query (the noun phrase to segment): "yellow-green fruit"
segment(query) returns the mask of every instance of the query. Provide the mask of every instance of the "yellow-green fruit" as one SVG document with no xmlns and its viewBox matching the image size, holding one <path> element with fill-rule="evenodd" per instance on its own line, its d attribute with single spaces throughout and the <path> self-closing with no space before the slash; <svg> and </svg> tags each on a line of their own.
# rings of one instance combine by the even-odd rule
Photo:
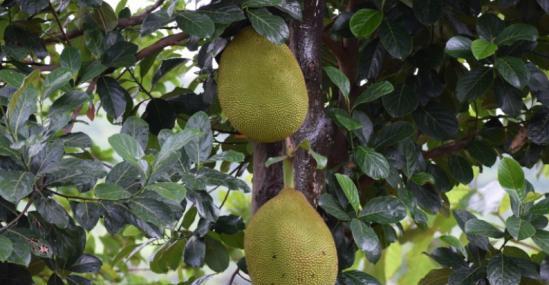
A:
<svg viewBox="0 0 549 285">
<path fill-rule="evenodd" d="M 249 27 L 242 30 L 223 51 L 219 65 L 218 80 L 218 96 L 222 110 L 234 127 L 249 138 L 259 142 L 272 142 L 281 140 L 289 136 L 299 129 L 305 119 L 308 108 L 308 97 L 303 75 L 298 63 L 287 46 L 283 44 L 277 45 L 272 43 Z"/>
<path fill-rule="evenodd" d="M 336 247 L 330 231 L 320 216 L 310 204 L 302 193 L 290 188 L 285 188 L 277 196 L 270 200 L 259 209 L 252 218 L 245 232 L 245 247 L 247 266 L 253 285 L 335 285 L 338 269 L 338 263 Z"/>
</svg>

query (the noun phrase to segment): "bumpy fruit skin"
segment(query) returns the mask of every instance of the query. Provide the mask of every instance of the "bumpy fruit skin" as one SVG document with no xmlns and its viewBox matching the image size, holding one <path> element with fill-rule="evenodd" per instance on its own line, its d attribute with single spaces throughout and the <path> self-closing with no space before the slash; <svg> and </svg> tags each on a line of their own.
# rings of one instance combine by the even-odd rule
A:
<svg viewBox="0 0 549 285">
<path fill-rule="evenodd" d="M 283 44 L 277 45 L 272 43 L 249 27 L 242 30 L 231 42 L 222 53 L 219 65 L 218 80 L 218 97 L 223 111 L 233 126 L 242 133 L 251 139 L 260 142 L 273 142 L 282 140 L 297 131 L 305 120 L 308 108 L 308 97 L 304 78 L 298 63 L 287 46 Z"/>
<path fill-rule="evenodd" d="M 247 266 L 253 285 L 335 285 L 338 269 L 337 253 L 334 241 L 330 231 L 320 216 L 310 204 L 302 193 L 290 188 L 285 188 L 275 197 L 261 207 L 252 218 L 245 232 L 245 247 Z"/>
</svg>

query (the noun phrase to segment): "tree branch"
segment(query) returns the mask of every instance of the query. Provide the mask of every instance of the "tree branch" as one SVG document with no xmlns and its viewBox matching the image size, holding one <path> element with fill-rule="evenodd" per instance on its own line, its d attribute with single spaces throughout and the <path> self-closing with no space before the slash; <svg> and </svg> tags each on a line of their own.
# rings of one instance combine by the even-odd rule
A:
<svg viewBox="0 0 549 285">
<path fill-rule="evenodd" d="M 450 143 L 444 144 L 440 146 L 424 152 L 424 157 L 427 159 L 432 159 L 452 153 L 458 152 L 462 150 L 467 147 L 468 144 L 473 140 L 474 136 L 469 136 L 464 138 Z"/>
<path fill-rule="evenodd" d="M 166 0 L 157 0 L 154 4 L 147 8 L 146 8 L 144 12 L 138 15 L 126 18 L 119 19 L 117 27 L 122 28 L 133 26 L 141 24 L 147 15 L 151 13 L 163 4 Z M 51 44 L 61 42 L 66 39 L 67 41 L 74 38 L 81 36 L 85 32 L 81 29 L 78 29 L 70 31 L 65 34 L 61 28 L 62 33 L 57 34 L 45 39 L 44 42 L 46 44 Z"/>
<path fill-rule="evenodd" d="M 144 58 L 155 53 L 160 50 L 168 46 L 176 45 L 187 38 L 188 36 L 186 33 L 182 32 L 167 36 L 157 41 L 153 44 L 141 50 L 136 54 L 136 58 L 139 60 Z"/>
</svg>

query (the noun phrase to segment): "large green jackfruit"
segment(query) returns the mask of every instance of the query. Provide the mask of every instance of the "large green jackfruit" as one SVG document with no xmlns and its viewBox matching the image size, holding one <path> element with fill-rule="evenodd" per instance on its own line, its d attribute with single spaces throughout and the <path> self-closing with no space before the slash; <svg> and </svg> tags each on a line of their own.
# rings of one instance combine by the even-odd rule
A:
<svg viewBox="0 0 549 285">
<path fill-rule="evenodd" d="M 254 285 L 333 285 L 336 281 L 338 269 L 338 263 L 336 247 L 330 231 L 321 217 L 309 203 L 302 193 L 290 188 L 285 188 L 275 197 L 263 205 L 252 218 L 245 232 L 245 246 L 246 260 L 249 274 Z"/>
<path fill-rule="evenodd" d="M 242 30 L 231 42 L 222 53 L 219 65 L 218 80 L 218 95 L 222 110 L 234 127 L 249 138 L 259 142 L 272 142 L 282 140 L 297 131 L 305 119 L 308 108 L 308 97 L 305 82 L 300 66 L 287 46 L 283 44 L 279 45 L 274 44 L 248 27 Z"/>
</svg>

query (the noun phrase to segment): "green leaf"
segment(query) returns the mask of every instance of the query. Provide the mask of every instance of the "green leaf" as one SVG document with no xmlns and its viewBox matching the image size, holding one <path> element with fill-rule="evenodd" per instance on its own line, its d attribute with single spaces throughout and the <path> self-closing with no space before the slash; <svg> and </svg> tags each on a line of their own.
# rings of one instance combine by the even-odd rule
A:
<svg viewBox="0 0 549 285">
<path fill-rule="evenodd" d="M 337 173 L 335 175 L 337 180 L 347 199 L 355 211 L 356 212 L 360 211 L 360 200 L 357 187 L 355 185 L 351 178 L 346 175 L 345 175 Z"/>
<path fill-rule="evenodd" d="M 526 183 L 524 173 L 519 163 L 513 159 L 509 157 L 504 157 L 501 161 L 498 170 L 498 180 L 501 186 L 505 188 L 517 191 L 520 194 L 525 192 Z"/>
<path fill-rule="evenodd" d="M 205 240 L 206 247 L 205 260 L 206 265 L 215 272 L 222 272 L 226 270 L 229 265 L 230 259 L 229 253 L 223 244 L 217 240 L 207 236 Z"/>
<path fill-rule="evenodd" d="M 493 81 L 494 79 L 493 72 L 490 68 L 480 67 L 482 68 L 477 68 L 470 71 L 465 74 L 458 79 L 456 87 L 456 96 L 459 101 L 463 102 L 467 100 L 472 100 L 477 98 L 485 94 L 492 86 Z"/>
<path fill-rule="evenodd" d="M 349 22 L 351 32 L 357 37 L 368 38 L 380 25 L 383 20 L 383 13 L 377 10 L 371 9 L 360 9 L 354 13 Z"/>
<path fill-rule="evenodd" d="M 345 128 L 346 130 L 351 131 L 357 130 L 362 128 L 362 126 L 359 122 L 354 119 L 345 111 L 341 109 L 335 109 L 335 108 L 330 110 L 330 111 L 334 118 L 336 122 Z"/>
<path fill-rule="evenodd" d="M 170 161 L 171 157 L 172 157 L 187 144 L 191 141 L 194 136 L 198 135 L 195 130 L 185 129 L 177 133 L 169 136 L 162 145 L 160 150 L 155 160 L 153 167 L 153 173 L 159 170 Z"/>
<path fill-rule="evenodd" d="M 265 167 L 269 167 L 274 164 L 281 162 L 289 157 L 285 155 L 284 156 L 270 157 L 269 157 L 265 163 Z"/>
<path fill-rule="evenodd" d="M 211 129 L 211 125 L 209 117 L 205 112 L 201 111 L 193 114 L 187 121 L 185 128 L 190 129 L 200 130 L 202 135 L 200 136 L 194 136 L 189 143 L 184 146 L 184 149 L 190 161 L 196 163 L 200 163 L 207 160 L 210 155 L 212 150 L 213 140 L 213 133 Z"/>
<path fill-rule="evenodd" d="M 102 3 L 99 7 L 94 9 L 93 16 L 92 16 L 94 20 L 100 29 L 101 28 L 104 32 L 109 32 L 113 30 L 117 27 L 118 23 L 118 19 L 114 11 L 110 5 L 106 2 L 102 2 Z"/>
<path fill-rule="evenodd" d="M 423 133 L 437 140 L 447 140 L 455 137 L 458 133 L 458 125 L 457 114 L 441 105 L 433 102 L 413 113 L 413 117 L 419 130 Z"/>
<path fill-rule="evenodd" d="M 497 285 L 518 285 L 521 280 L 521 275 L 520 268 L 514 264 L 511 258 L 507 257 L 502 254 L 497 255 L 492 257 L 488 263 L 487 268 L 487 278 L 490 284 Z"/>
<path fill-rule="evenodd" d="M 472 157 L 479 162 L 484 165 L 488 166 L 492 166 L 495 162 L 497 158 L 497 154 L 495 150 L 490 146 L 483 142 L 478 140 L 474 140 L 467 146 L 467 150 Z"/>
<path fill-rule="evenodd" d="M 120 186 L 115 184 L 105 183 L 100 183 L 102 184 L 98 184 L 95 188 L 95 196 L 100 199 L 109 200 L 116 200 L 127 199 L 131 197 L 131 193 L 130 193 Z"/>
<path fill-rule="evenodd" d="M 108 140 L 114 151 L 121 156 L 124 160 L 141 169 L 146 172 L 147 168 L 147 164 L 141 160 L 145 154 L 140 144 L 131 136 L 127 134 L 123 133 L 112 135 Z"/>
<path fill-rule="evenodd" d="M 408 122 L 402 121 L 398 121 L 396 122 L 387 124 L 380 130 L 375 134 L 371 142 L 372 147 L 377 148 L 384 147 L 388 147 L 399 143 L 413 136 L 416 132 L 413 125 Z"/>
<path fill-rule="evenodd" d="M 96 183 L 98 179 L 105 176 L 105 172 L 103 164 L 98 161 L 88 160 L 73 158 L 65 158 L 59 162 L 56 166 L 51 169 L 48 169 L 48 178 L 46 182 L 48 186 L 76 186 L 80 191 L 85 192 L 92 188 Z"/>
<path fill-rule="evenodd" d="M 344 96 L 348 97 L 350 90 L 350 84 L 349 80 L 344 73 L 339 70 L 339 69 L 332 66 L 325 66 L 324 70 L 328 76 L 329 79 L 337 86 Z"/>
<path fill-rule="evenodd" d="M 373 263 L 377 263 L 381 256 L 381 244 L 379 239 L 375 231 L 368 225 L 362 221 L 357 219 L 353 219 L 350 224 L 350 227 L 352 234 L 354 240 L 359 249 L 363 251 L 369 261 Z"/>
<path fill-rule="evenodd" d="M 361 220 L 383 224 L 397 223 L 406 217 L 406 208 L 402 201 L 396 197 L 390 196 L 380 196 L 370 199 L 364 206 L 359 216 Z"/>
<path fill-rule="evenodd" d="M 163 60 L 160 65 L 160 66 L 156 71 L 153 76 L 152 85 L 156 84 L 163 76 L 184 63 L 185 63 L 189 60 L 188 59 L 182 58 L 168 58 L 170 59 Z"/>
<path fill-rule="evenodd" d="M 26 267 L 30 264 L 31 258 L 31 249 L 28 241 L 19 235 L 14 233 L 8 232 L 3 235 L 8 238 L 9 238 L 12 243 L 12 247 L 13 249 L 11 254 L 7 260 L 7 262 L 18 264 Z"/>
<path fill-rule="evenodd" d="M 439 20 L 439 19 L 443 14 L 444 0 L 414 0 L 413 3 L 413 9 L 416 16 L 419 21 L 425 25 L 429 25 L 434 23 Z"/>
<path fill-rule="evenodd" d="M 316 163 L 316 169 L 323 169 L 326 167 L 327 163 L 327 158 L 324 156 L 314 151 L 311 146 L 309 141 L 306 139 L 299 144 L 299 147 L 307 151 L 309 155 L 311 155 L 315 161 Z"/>
<path fill-rule="evenodd" d="M 148 186 L 147 184 L 146 189 L 157 193 L 161 196 L 169 200 L 179 203 L 186 197 L 187 189 L 182 184 L 171 182 L 159 182 Z"/>
<path fill-rule="evenodd" d="M 25 78 L 25 75 L 14 70 L 8 69 L 1 69 L 0 72 L 0 81 L 4 82 L 9 86 L 16 88 L 20 87 L 23 82 Z"/>
<path fill-rule="evenodd" d="M 81 67 L 81 60 L 80 51 L 77 49 L 73 47 L 66 47 L 63 51 L 60 56 L 60 66 L 66 68 L 66 69 L 71 71 L 73 75 L 76 75 L 79 71 Z"/>
<path fill-rule="evenodd" d="M 100 268 L 101 268 L 102 264 L 101 260 L 95 256 L 88 254 L 82 254 L 70 267 L 70 271 L 74 272 L 83 273 L 95 273 L 99 272 Z"/>
<path fill-rule="evenodd" d="M 156 12 L 152 13 L 146 15 L 141 26 L 140 32 L 140 36 L 144 36 L 152 33 L 173 21 L 173 19 L 165 10 L 161 10 Z"/>
<path fill-rule="evenodd" d="M 515 240 L 522 240 L 533 236 L 537 232 L 533 225 L 529 222 L 518 217 L 514 216 L 510 216 L 505 222 L 507 230 Z"/>
<path fill-rule="evenodd" d="M 325 193 L 320 196 L 319 201 L 319 206 L 326 212 L 339 220 L 344 221 L 350 221 L 351 219 L 349 215 L 343 210 L 335 198 L 331 195 L 327 193 Z"/>
<path fill-rule="evenodd" d="M 458 250 L 462 255 L 466 257 L 467 256 L 467 252 L 465 248 L 462 244 L 459 239 L 453 236 L 449 235 L 444 235 L 440 237 L 440 241 L 441 240 L 451 246 Z"/>
<path fill-rule="evenodd" d="M 102 106 L 104 108 L 108 115 L 116 119 L 122 116 L 125 111 L 127 102 L 126 103 L 126 98 L 130 96 L 127 91 L 113 78 L 102 76 L 97 81 L 97 92 L 101 100 Z"/>
<path fill-rule="evenodd" d="M 108 69 L 108 66 L 103 65 L 103 64 L 98 61 L 94 61 L 84 66 L 81 71 L 79 77 L 79 82 L 86 82 L 100 75 L 106 70 Z"/>
<path fill-rule="evenodd" d="M 495 238 L 502 238 L 505 234 L 497 228 L 491 224 L 479 219 L 473 218 L 468 220 L 465 224 L 465 230 L 464 228 L 465 233 L 469 234 Z"/>
<path fill-rule="evenodd" d="M 186 242 L 183 238 L 175 241 L 164 244 L 156 253 L 150 265 L 151 270 L 156 273 L 166 273 L 170 270 L 176 270 L 181 262 L 184 247 Z"/>
<path fill-rule="evenodd" d="M 243 153 L 229 149 L 229 150 L 216 154 L 209 158 L 209 161 L 224 161 L 236 163 L 242 162 L 245 160 L 245 156 Z"/>
<path fill-rule="evenodd" d="M 105 52 L 101 58 L 101 63 L 107 66 L 114 67 L 125 67 L 133 65 L 137 59 L 135 55 L 138 49 L 138 46 L 130 42 L 124 41 L 119 41 L 109 48 Z"/>
<path fill-rule="evenodd" d="M 0 235 L 0 262 L 5 262 L 13 252 L 13 245 L 10 239 L 4 236 Z"/>
<path fill-rule="evenodd" d="M 261 35 L 265 37 L 270 41 L 276 44 L 281 44 L 285 42 L 289 35 L 289 29 L 286 23 L 283 18 L 274 15 L 264 8 L 258 9 L 248 9 L 246 12 L 254 30 Z"/>
<path fill-rule="evenodd" d="M 139 144 L 143 150 L 146 149 L 149 137 L 149 126 L 144 120 L 140 118 L 135 116 L 131 116 L 125 120 L 120 132 L 128 135 L 135 139 Z"/>
<path fill-rule="evenodd" d="M 183 257 L 185 262 L 188 266 L 196 268 L 203 266 L 204 262 L 205 262 L 206 248 L 204 241 L 194 234 L 187 242 L 185 246 Z"/>
<path fill-rule="evenodd" d="M 471 48 L 472 42 L 469 38 L 462 36 L 455 36 L 451 38 L 446 42 L 445 51 L 447 54 L 455 58 L 466 58 L 470 56 L 471 54 Z"/>
<path fill-rule="evenodd" d="M 468 184 L 474 177 L 473 171 L 471 166 L 469 162 L 464 157 L 457 155 L 451 155 L 448 160 L 448 165 L 451 175 L 459 182 L 463 184 Z"/>
<path fill-rule="evenodd" d="M 341 278 L 340 276 L 338 279 L 343 281 L 341 281 L 342 284 L 351 285 L 381 285 L 381 283 L 372 276 L 364 272 L 355 270 L 350 270 L 352 271 L 346 271 L 341 274 Z"/>
<path fill-rule="evenodd" d="M 245 8 L 250 8 L 269 7 L 276 6 L 282 4 L 282 0 L 246 0 L 242 2 L 242 7 Z"/>
<path fill-rule="evenodd" d="M 384 20 L 381 25 L 379 31 L 380 38 L 381 42 L 389 54 L 394 57 L 401 60 L 407 57 L 412 51 L 413 44 L 412 43 L 412 38 L 406 31 L 406 30 L 396 23 Z"/>
<path fill-rule="evenodd" d="M 493 43 L 481 38 L 482 39 L 477 39 L 472 42 L 471 46 L 471 50 L 473 54 L 473 55 L 477 60 L 481 60 L 491 56 L 494 55 L 498 47 Z"/>
<path fill-rule="evenodd" d="M 419 98 L 417 94 L 413 85 L 408 83 L 404 83 L 397 87 L 395 91 L 390 94 L 383 97 L 382 100 L 383 106 L 387 112 L 394 118 L 401 117 L 413 112 L 418 106 L 419 102 Z"/>
<path fill-rule="evenodd" d="M 431 184 L 435 184 L 435 180 L 433 176 L 429 173 L 425 172 L 418 172 L 414 173 L 410 179 L 412 181 L 416 184 L 419 185 Z"/>
<path fill-rule="evenodd" d="M 39 95 L 39 91 L 32 86 L 31 85 L 34 80 L 33 76 L 40 76 L 34 73 L 25 78 L 21 88 L 11 95 L 6 114 L 9 128 L 12 134 L 18 134 L 20 130 L 27 121 L 31 114 L 35 113 L 37 109 L 37 102 Z"/>
<path fill-rule="evenodd" d="M 507 45 L 511 45 L 518 41 L 536 41 L 538 37 L 538 32 L 535 26 L 520 23 L 518 24 L 513 24 L 507 27 L 496 36 L 495 42 L 498 46 Z"/>
<path fill-rule="evenodd" d="M 528 83 L 530 76 L 529 71 L 525 63 L 522 59 L 514 57 L 498 57 L 495 62 L 495 68 L 503 79 L 516 88 L 521 89 Z"/>
<path fill-rule="evenodd" d="M 532 239 L 536 245 L 537 245 L 541 248 L 544 253 L 549 254 L 549 231 L 541 230 L 537 230 L 535 235 L 532 238 Z"/>
<path fill-rule="evenodd" d="M 388 177 L 390 172 L 390 167 L 388 162 L 386 158 L 381 154 L 370 148 L 359 146 L 355 152 L 355 161 L 363 173 L 375 180 L 384 179 Z"/>
<path fill-rule="evenodd" d="M 64 67 L 61 67 L 54 70 L 45 77 L 44 84 L 44 91 L 42 97 L 46 97 L 50 95 L 54 92 L 61 88 L 65 87 L 73 77 L 73 74 L 71 70 Z"/>
<path fill-rule="evenodd" d="M 202 38 L 209 38 L 215 31 L 215 25 L 213 21 L 206 15 L 199 12 L 185 10 L 187 11 L 181 11 L 177 13 L 176 18 L 177 23 L 180 29 L 189 34 Z"/>
<path fill-rule="evenodd" d="M 449 277 L 452 275 L 453 270 L 449 268 L 441 268 L 439 269 L 433 269 L 419 281 L 418 285 L 447 285 Z"/>
<path fill-rule="evenodd" d="M 170 211 L 166 204 L 156 200 L 141 198 L 133 199 L 129 202 L 129 207 L 131 212 L 141 219 L 154 225 L 160 226 L 164 226 L 172 222 L 172 219 Z"/>
<path fill-rule="evenodd" d="M 28 172 L 20 171 L 2 171 L 0 174 L 0 196 L 6 200 L 15 204 L 28 195 L 33 191 L 34 177 L 33 173 Z"/>
<path fill-rule="evenodd" d="M 215 23 L 224 24 L 230 24 L 245 19 L 245 16 L 242 10 L 237 5 L 224 3 L 219 5 L 220 6 L 214 5 L 209 5 L 200 10 L 200 12 L 209 16 Z"/>
<path fill-rule="evenodd" d="M 388 81 L 381 81 L 375 83 L 370 86 L 363 92 L 359 96 L 356 100 L 353 107 L 354 108 L 362 104 L 371 102 L 377 100 L 377 99 L 394 92 L 394 88 L 392 84 Z"/>
</svg>

